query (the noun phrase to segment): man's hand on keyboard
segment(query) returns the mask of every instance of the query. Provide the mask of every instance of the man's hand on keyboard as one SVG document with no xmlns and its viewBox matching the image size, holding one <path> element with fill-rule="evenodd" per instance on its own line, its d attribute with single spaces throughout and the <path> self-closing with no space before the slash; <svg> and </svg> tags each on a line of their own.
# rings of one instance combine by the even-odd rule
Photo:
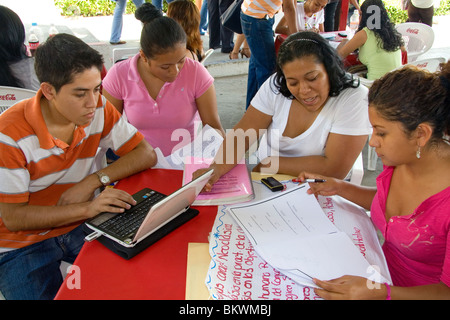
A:
<svg viewBox="0 0 450 320">
<path fill-rule="evenodd" d="M 93 200 L 88 204 L 88 213 L 89 217 L 93 217 L 102 212 L 121 213 L 127 209 L 131 208 L 131 206 L 136 204 L 136 202 L 132 196 L 125 191 L 113 188 L 105 188 L 105 190 L 100 193 L 100 195 Z"/>
</svg>

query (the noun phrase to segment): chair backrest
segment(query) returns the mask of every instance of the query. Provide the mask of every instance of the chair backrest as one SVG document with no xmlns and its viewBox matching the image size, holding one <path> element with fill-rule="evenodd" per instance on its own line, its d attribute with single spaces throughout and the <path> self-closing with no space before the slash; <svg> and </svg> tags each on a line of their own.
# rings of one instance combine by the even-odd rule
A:
<svg viewBox="0 0 450 320">
<path fill-rule="evenodd" d="M 415 62 L 407 63 L 410 65 L 414 65 L 422 69 L 425 69 L 431 72 L 435 72 L 439 70 L 439 65 L 446 62 L 446 59 L 442 57 L 437 57 L 439 58 L 422 59 L 414 61 Z"/>
<path fill-rule="evenodd" d="M 139 47 L 131 47 L 127 48 L 117 48 L 113 49 L 113 64 L 117 63 L 118 61 L 125 60 L 133 56 L 139 52 Z"/>
<path fill-rule="evenodd" d="M 374 81 L 375 80 L 370 80 L 362 76 L 358 76 L 361 84 L 368 88 L 370 88 L 372 85 Z"/>
<path fill-rule="evenodd" d="M 6 110 L 13 105 L 22 100 L 30 98 L 36 95 L 36 91 L 21 88 L 2 86 L 0 86 L 0 114 Z"/>
<path fill-rule="evenodd" d="M 280 48 L 282 43 L 286 40 L 287 36 L 288 35 L 278 34 L 277 34 L 275 38 L 275 43 L 274 41 L 275 48 L 275 52 L 277 56 Z"/>
<path fill-rule="evenodd" d="M 426 24 L 420 23 L 406 22 L 396 26 L 397 31 L 399 31 L 405 43 L 405 47 L 407 51 L 408 57 L 408 62 L 412 62 L 416 60 L 418 56 L 428 51 L 433 45 L 435 36 L 432 28 Z"/>
<path fill-rule="evenodd" d="M 214 51 L 214 49 L 210 48 L 212 49 L 209 49 L 206 51 L 204 56 L 202 60 L 201 59 L 201 64 L 204 65 L 207 59 L 211 56 Z"/>
</svg>

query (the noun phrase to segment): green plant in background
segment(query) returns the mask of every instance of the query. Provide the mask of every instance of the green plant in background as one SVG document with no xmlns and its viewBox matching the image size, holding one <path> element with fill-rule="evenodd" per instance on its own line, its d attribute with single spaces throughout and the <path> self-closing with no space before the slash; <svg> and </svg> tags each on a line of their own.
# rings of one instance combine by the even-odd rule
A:
<svg viewBox="0 0 450 320">
<path fill-rule="evenodd" d="M 407 11 L 401 9 L 401 0 L 384 0 L 385 5 L 389 15 L 392 22 L 396 24 L 406 22 L 407 18 L 408 18 Z M 442 16 L 450 14 L 450 0 L 441 0 L 438 8 L 435 8 L 434 16 Z"/>
<path fill-rule="evenodd" d="M 397 6 L 393 6 L 389 5 L 386 2 L 385 6 L 391 21 L 392 22 L 395 24 L 406 22 L 406 21 L 408 17 L 407 12 L 406 10 L 402 10 L 401 7 Z"/>
<path fill-rule="evenodd" d="M 442 16 L 449 15 L 450 13 L 450 0 L 441 0 L 439 8 L 438 7 L 435 11 L 435 15 L 438 16 Z"/>
<path fill-rule="evenodd" d="M 84 0 L 55 0 L 55 6 L 61 9 L 61 14 L 64 16 L 79 16 L 77 15 L 88 17 L 92 16 L 105 15 L 112 15 L 115 7 L 115 2 L 108 0 L 101 0 L 97 1 L 89 0 L 82 1 Z"/>
<path fill-rule="evenodd" d="M 61 9 L 61 14 L 64 16 L 80 16 L 89 17 L 94 16 L 113 15 L 116 3 L 112 0 L 54 0 L 55 6 Z M 136 8 L 132 1 L 127 1 L 127 4 L 125 14 L 134 14 Z M 167 3 L 165 0 L 163 3 L 163 11 L 166 12 L 167 10 Z M 151 0 L 146 0 L 146 2 L 151 2 Z"/>
<path fill-rule="evenodd" d="M 106 15 L 113 15 L 115 6 L 115 2 L 111 0 L 54 0 L 56 7 L 60 8 L 63 16 L 76 16 L 78 15 L 87 17 L 91 16 Z M 406 11 L 401 9 L 401 0 L 384 0 L 385 5 L 391 19 L 395 24 L 402 23 L 406 21 L 408 17 Z M 440 6 L 435 11 L 435 16 L 441 16 L 450 14 L 450 0 L 440 0 Z M 127 1 L 126 14 L 133 14 L 136 9 L 132 1 Z M 167 12 L 167 2 L 163 1 L 163 11 Z M 146 2 L 151 2 L 151 0 L 146 0 Z M 361 4 L 364 0 L 360 0 Z"/>
</svg>

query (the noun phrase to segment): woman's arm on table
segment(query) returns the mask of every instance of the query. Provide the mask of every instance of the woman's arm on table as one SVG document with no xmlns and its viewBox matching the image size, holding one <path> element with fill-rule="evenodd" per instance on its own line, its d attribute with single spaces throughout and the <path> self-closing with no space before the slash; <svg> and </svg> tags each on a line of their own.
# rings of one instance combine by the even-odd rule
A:
<svg viewBox="0 0 450 320">
<path fill-rule="evenodd" d="M 238 162 L 244 157 L 246 152 L 252 144 L 256 142 L 259 138 L 260 129 L 267 129 L 272 120 L 272 116 L 266 114 L 255 109 L 251 104 L 241 119 L 233 129 L 228 131 L 219 149 L 213 162 L 208 169 L 197 170 L 193 175 L 193 179 L 210 169 L 214 169 L 213 174 L 204 189 L 207 191 L 211 190 L 213 184 L 223 175 L 235 167 Z"/>
<path fill-rule="evenodd" d="M 367 135 L 355 136 L 345 135 L 330 133 L 326 145 L 324 157 L 319 155 L 299 157 L 279 157 L 277 160 L 272 157 L 265 159 L 255 167 L 254 171 L 267 171 L 268 166 L 275 167 L 268 162 L 279 161 L 277 171 L 265 173 L 279 173 L 297 176 L 300 172 L 305 171 L 312 172 L 326 176 L 330 176 L 342 179 L 347 176 L 364 146 L 368 136 Z"/>
<path fill-rule="evenodd" d="M 338 53 L 342 58 L 346 58 L 349 54 L 353 52 L 357 49 L 364 45 L 367 40 L 367 35 L 365 31 L 364 30 L 360 30 L 354 35 L 352 39 L 349 40 L 345 39 L 341 42 L 337 48 Z"/>
<path fill-rule="evenodd" d="M 301 172 L 298 176 L 298 180 L 301 182 L 307 179 L 322 179 L 326 182 L 316 183 L 309 183 L 310 188 L 307 192 L 311 194 L 326 196 L 338 195 L 362 207 L 366 210 L 370 210 L 373 199 L 377 191 L 375 187 L 369 187 L 357 185 L 343 180 L 308 172 Z"/>
</svg>

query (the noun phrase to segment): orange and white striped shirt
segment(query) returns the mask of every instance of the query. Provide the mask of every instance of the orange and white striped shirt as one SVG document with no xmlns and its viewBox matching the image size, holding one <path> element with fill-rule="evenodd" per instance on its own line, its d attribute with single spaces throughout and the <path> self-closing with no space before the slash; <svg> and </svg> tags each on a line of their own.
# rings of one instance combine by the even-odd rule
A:
<svg viewBox="0 0 450 320">
<path fill-rule="evenodd" d="M 40 89 L 35 97 L 18 103 L 1 114 L 0 119 L 0 202 L 7 203 L 27 203 L 31 205 L 51 206 L 56 205 L 62 193 L 92 173 L 95 161 L 95 156 L 99 147 L 113 149 L 119 155 L 123 155 L 135 148 L 143 140 L 143 135 L 123 119 L 120 114 L 104 97 L 100 96 L 93 120 L 89 124 L 75 128 L 73 142 L 69 145 L 55 138 L 49 133 L 42 114 L 40 103 L 42 93 Z M 77 227 L 80 223 L 44 230 L 32 230 L 12 232 L 7 229 L 0 216 L 0 252 L 10 249 L 19 248 L 50 238 L 64 234 Z"/>
<path fill-rule="evenodd" d="M 241 9 L 243 13 L 254 18 L 261 19 L 266 17 L 266 15 L 272 18 L 280 10 L 282 6 L 283 0 L 244 0 L 242 4 Z"/>
</svg>

